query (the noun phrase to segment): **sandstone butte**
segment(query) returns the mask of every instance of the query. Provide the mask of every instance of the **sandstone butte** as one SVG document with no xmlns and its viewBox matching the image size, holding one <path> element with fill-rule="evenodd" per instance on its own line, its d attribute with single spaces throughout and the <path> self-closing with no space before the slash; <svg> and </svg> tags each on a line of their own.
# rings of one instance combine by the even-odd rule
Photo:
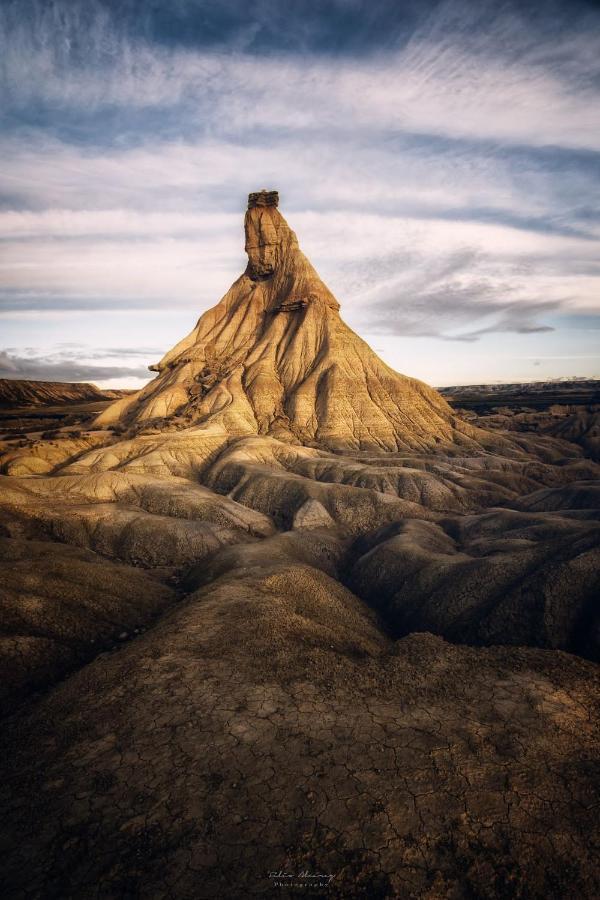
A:
<svg viewBox="0 0 600 900">
<path fill-rule="evenodd" d="M 384 363 L 359 336 L 340 319 L 339 304 L 300 249 L 297 237 L 279 211 L 277 191 L 251 193 L 245 218 L 245 247 L 249 265 L 216 306 L 203 313 L 194 330 L 150 369 L 159 375 L 139 392 L 115 402 L 98 417 L 97 425 L 143 425 L 175 418 L 183 425 L 201 426 L 208 433 L 235 436 L 261 434 L 286 442 L 335 450 L 375 450 L 424 449 L 443 442 L 471 448 L 485 442 L 486 434 L 462 421 L 436 391 L 419 380 L 399 374 Z"/>
</svg>

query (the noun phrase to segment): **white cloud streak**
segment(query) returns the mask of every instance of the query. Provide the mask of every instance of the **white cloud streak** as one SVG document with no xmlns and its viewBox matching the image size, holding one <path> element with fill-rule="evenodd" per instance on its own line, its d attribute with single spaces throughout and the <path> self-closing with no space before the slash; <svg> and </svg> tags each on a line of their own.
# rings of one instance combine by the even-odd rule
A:
<svg viewBox="0 0 600 900">
<path fill-rule="evenodd" d="M 472 34 L 469 27 L 473 14 L 464 4 L 447 4 L 400 50 L 364 60 L 250 56 L 237 52 L 222 53 L 152 46 L 124 36 L 100 5 L 91 3 L 85 15 L 80 4 L 67 7 L 67 23 L 59 25 L 49 12 L 39 11 L 36 21 L 0 18 L 0 33 L 4 32 L 3 80 L 14 104 L 42 103 L 88 110 L 111 107 L 146 109 L 186 104 L 188 113 L 201 123 L 209 115 L 211 128 L 239 131 L 258 126 L 299 131 L 324 128 L 328 131 L 351 128 L 398 130 L 527 144 L 600 149 L 600 110 L 594 79 L 600 72 L 597 35 L 583 30 L 532 42 L 515 10 L 504 18 L 488 5 L 488 29 Z M 71 33 L 85 38 L 84 63 L 73 66 L 68 51 Z M 447 32 L 459 9 L 463 18 L 460 31 Z"/>
</svg>

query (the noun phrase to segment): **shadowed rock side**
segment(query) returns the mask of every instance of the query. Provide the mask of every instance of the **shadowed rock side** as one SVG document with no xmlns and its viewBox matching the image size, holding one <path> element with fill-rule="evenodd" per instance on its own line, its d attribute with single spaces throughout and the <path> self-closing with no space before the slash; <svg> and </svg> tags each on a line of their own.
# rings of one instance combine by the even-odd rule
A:
<svg viewBox="0 0 600 900">
<path fill-rule="evenodd" d="M 0 713 L 13 708 L 31 691 L 44 688 L 109 647 L 138 633 L 158 612 L 163 611 L 174 599 L 173 591 L 145 573 L 124 565 L 116 565 L 89 551 L 45 541 L 0 538 L 0 563 L 2 570 L 0 632 Z"/>
<path fill-rule="evenodd" d="M 286 441 L 339 449 L 376 449 L 423 448 L 447 441 L 474 447 L 485 434 L 461 421 L 437 392 L 421 382 L 395 373 L 340 319 L 338 303 L 299 248 L 297 238 L 274 204 L 273 196 L 252 194 L 245 220 L 247 269 L 215 307 L 204 314 L 193 331 L 153 367 L 160 375 L 137 394 L 116 402 L 99 416 L 98 423 L 147 423 L 153 420 L 176 417 L 183 423 L 203 423 L 208 429 L 233 435 L 264 434 Z"/>
<path fill-rule="evenodd" d="M 360 555 L 349 576 L 352 589 L 383 614 L 391 630 L 396 636 L 422 630 L 437 633 L 453 641 L 474 644 L 506 644 L 561 648 L 600 660 L 600 526 L 597 521 L 598 509 L 556 513 L 534 514 L 505 509 L 433 523 L 407 520 L 386 528 L 367 539 L 359 539 L 354 551 Z"/>
<path fill-rule="evenodd" d="M 600 461 L 600 409 L 596 407 L 589 410 L 576 410 L 563 421 L 551 426 L 546 430 L 553 436 L 580 444 L 593 459 Z"/>
</svg>

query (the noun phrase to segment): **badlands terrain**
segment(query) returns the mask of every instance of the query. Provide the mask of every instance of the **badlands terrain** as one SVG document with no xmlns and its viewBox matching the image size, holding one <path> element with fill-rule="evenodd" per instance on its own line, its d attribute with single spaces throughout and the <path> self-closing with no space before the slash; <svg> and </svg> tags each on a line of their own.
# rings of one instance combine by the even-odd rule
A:
<svg viewBox="0 0 600 900">
<path fill-rule="evenodd" d="M 544 404 L 527 385 L 480 399 L 486 390 L 448 389 L 448 399 L 421 382 L 393 371 L 342 321 L 337 302 L 300 250 L 296 236 L 279 212 L 276 192 L 251 193 L 244 226 L 248 268 L 186 338 L 151 367 L 157 376 L 139 392 L 107 397 L 47 394 L 35 384 L 2 393 L 0 461 L 0 546 L 2 577 L 0 614 L 2 855 L 3 896 L 36 898 L 232 898 L 259 896 L 446 898 L 597 898 L 600 894 L 598 857 L 600 506 L 597 385 L 572 394 L 558 388 Z"/>
</svg>

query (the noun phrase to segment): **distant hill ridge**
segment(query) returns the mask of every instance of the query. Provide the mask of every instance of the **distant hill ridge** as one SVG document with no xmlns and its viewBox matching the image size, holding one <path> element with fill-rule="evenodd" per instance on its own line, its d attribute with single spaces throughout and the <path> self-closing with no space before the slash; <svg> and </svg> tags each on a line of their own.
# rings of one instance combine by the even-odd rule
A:
<svg viewBox="0 0 600 900">
<path fill-rule="evenodd" d="M 496 383 L 487 383 L 464 385 L 455 385 L 436 388 L 445 397 L 458 397 L 463 395 L 516 393 L 525 391 L 529 393 L 577 392 L 582 390 L 600 390 L 600 379 L 579 377 L 565 377 L 543 381 Z"/>
<path fill-rule="evenodd" d="M 0 405 L 5 407 L 34 406 L 42 406 L 57 403 L 111 400 L 123 397 L 128 392 L 123 390 L 102 390 L 89 383 L 68 383 L 44 381 L 5 379 L 0 379 Z"/>
</svg>

